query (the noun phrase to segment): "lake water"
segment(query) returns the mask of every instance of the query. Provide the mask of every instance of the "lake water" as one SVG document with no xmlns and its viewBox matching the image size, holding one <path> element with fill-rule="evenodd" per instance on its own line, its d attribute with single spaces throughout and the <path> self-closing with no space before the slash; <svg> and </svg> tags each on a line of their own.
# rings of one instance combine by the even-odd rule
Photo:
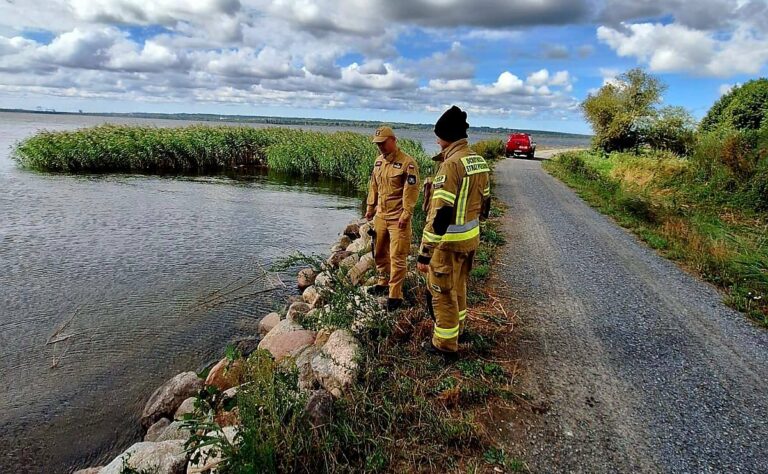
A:
<svg viewBox="0 0 768 474">
<path fill-rule="evenodd" d="M 267 269 L 277 258 L 294 251 L 326 253 L 343 225 L 360 214 L 360 197 L 337 183 L 304 183 L 270 175 L 231 179 L 226 177 L 174 178 L 131 175 L 70 176 L 42 174 L 19 170 L 9 157 L 10 145 L 40 129 L 70 129 L 102 123 L 107 119 L 95 117 L 0 113 L 0 358 L 0 446 L 0 472 L 68 472 L 74 468 L 106 463 L 141 436 L 138 418 L 146 400 L 157 386 L 180 371 L 197 370 L 221 356 L 228 342 L 255 333 L 258 319 L 284 302 L 296 281 L 283 276 L 287 289 Z M 182 126 L 179 121 L 150 121 L 157 126 Z M 121 123 L 148 123 L 144 120 L 108 119 Z"/>
<path fill-rule="evenodd" d="M 5 448 L 0 460 L 0 472 L 68 472 L 75 468 L 106 463 L 141 436 L 138 417 L 152 390 L 178 372 L 199 369 L 221 355 L 228 342 L 255 333 L 258 319 L 281 304 L 293 285 L 292 277 L 284 276 L 288 289 L 266 269 L 278 258 L 294 251 L 325 253 L 344 224 L 361 213 L 357 193 L 338 183 L 320 182 L 308 183 L 270 174 L 244 177 L 161 177 L 133 175 L 64 176 L 18 170 L 9 156 L 11 145 L 41 129 L 74 129 L 108 122 L 176 127 L 190 124 L 182 121 L 37 114 L 0 113 L 0 374 L 0 445 Z M 586 146 L 587 139 L 564 136 L 534 137 L 542 147 Z M 420 140 L 429 154 L 437 151 L 434 136 L 429 130 L 398 130 L 398 136 Z M 347 130 L 368 134 L 373 130 L 352 127 L 294 126 L 321 131 Z M 472 142 L 504 135 L 469 131 Z"/>
</svg>

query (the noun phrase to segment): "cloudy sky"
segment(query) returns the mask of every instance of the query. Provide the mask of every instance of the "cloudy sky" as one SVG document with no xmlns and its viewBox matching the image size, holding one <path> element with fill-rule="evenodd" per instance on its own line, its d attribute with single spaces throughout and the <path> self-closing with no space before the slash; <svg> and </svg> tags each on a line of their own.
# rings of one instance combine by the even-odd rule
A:
<svg viewBox="0 0 768 474">
<path fill-rule="evenodd" d="M 614 75 L 640 64 L 670 85 L 664 102 L 687 107 L 698 119 L 731 85 L 768 74 L 768 0 L 449 0 L 0 0 L 0 107 L 103 112 L 196 112 L 226 114 L 299 116 L 431 123 L 451 103 L 469 110 L 471 125 L 581 132 L 590 132 L 577 107 L 580 101 Z"/>
</svg>

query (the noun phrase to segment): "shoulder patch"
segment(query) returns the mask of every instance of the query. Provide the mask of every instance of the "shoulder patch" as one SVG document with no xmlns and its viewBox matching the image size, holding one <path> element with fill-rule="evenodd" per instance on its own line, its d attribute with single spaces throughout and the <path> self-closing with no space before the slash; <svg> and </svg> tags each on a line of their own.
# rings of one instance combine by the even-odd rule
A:
<svg viewBox="0 0 768 474">
<path fill-rule="evenodd" d="M 439 175 L 434 178 L 433 183 L 438 184 L 444 183 L 446 180 L 446 176 L 444 175 Z"/>
<path fill-rule="evenodd" d="M 407 179 L 407 183 L 410 185 L 415 185 L 417 182 L 417 180 L 415 175 L 409 175 Z"/>
<path fill-rule="evenodd" d="M 396 169 L 401 169 L 403 165 L 402 163 L 397 162 L 393 164 L 393 167 Z"/>
</svg>

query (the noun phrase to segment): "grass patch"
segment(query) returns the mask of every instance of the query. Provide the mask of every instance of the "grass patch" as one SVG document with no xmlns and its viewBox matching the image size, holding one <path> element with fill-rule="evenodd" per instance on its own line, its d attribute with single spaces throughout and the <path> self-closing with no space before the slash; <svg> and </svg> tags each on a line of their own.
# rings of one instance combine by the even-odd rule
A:
<svg viewBox="0 0 768 474">
<path fill-rule="evenodd" d="M 733 187 L 712 188 L 712 181 L 699 179 L 702 170 L 693 162 L 662 153 L 631 154 L 617 153 L 607 155 L 591 152 L 568 152 L 560 155 L 544 165 L 547 170 L 575 189 L 577 193 L 596 208 L 613 217 L 619 224 L 630 229 L 660 253 L 677 261 L 704 279 L 717 285 L 726 294 L 725 302 L 768 327 L 768 236 L 768 215 L 760 209 L 760 201 L 744 206 L 753 187 L 751 183 Z M 721 173 L 720 167 L 708 170 L 711 175 Z"/>
<path fill-rule="evenodd" d="M 369 305 L 371 300 L 346 282 L 343 270 L 333 274 L 332 294 L 323 294 L 330 307 L 326 315 L 316 315 L 301 322 L 308 327 L 351 328 L 354 324 L 350 315 L 359 310 L 371 315 L 365 328 L 355 330 L 361 343 L 360 373 L 356 383 L 343 397 L 334 401 L 334 415 L 327 425 L 316 427 L 303 415 L 307 397 L 298 394 L 297 373 L 287 364 L 277 364 L 260 352 L 252 353 L 245 366 L 242 382 L 246 384 L 236 398 L 243 422 L 242 432 L 232 444 L 213 434 L 218 431 L 212 414 L 222 401 L 214 394 L 190 425 L 197 433 L 214 432 L 210 435 L 193 437 L 188 446 L 191 451 L 200 446 L 213 446 L 226 458 L 218 472 L 230 473 L 263 472 L 479 472 L 495 469 L 524 470 L 524 464 L 509 456 L 498 444 L 495 431 L 489 433 L 483 423 L 490 405 L 514 398 L 511 380 L 516 367 L 513 361 L 505 362 L 504 344 L 508 343 L 513 324 L 502 312 L 490 305 L 471 307 L 461 360 L 451 364 L 421 351 L 421 343 L 431 338 L 432 324 L 424 306 L 425 278 L 410 268 L 409 279 L 417 280 L 406 285 L 406 299 L 415 305 L 395 314 L 384 313 Z M 495 217 L 481 228 L 481 246 L 477 253 L 482 267 L 490 271 L 496 248 L 504 241 L 499 229 L 498 218 L 504 210 L 496 206 Z M 299 256 L 285 261 L 283 267 L 294 267 L 299 264 L 322 268 L 322 258 Z M 471 278 L 469 292 L 485 295 L 488 272 L 481 279 Z"/>
<path fill-rule="evenodd" d="M 367 136 L 350 132 L 338 132 L 328 133 L 281 128 L 263 128 L 195 125 L 177 128 L 164 128 L 118 125 L 104 125 L 73 131 L 43 131 L 15 145 L 13 157 L 21 167 L 39 171 L 69 173 L 215 173 L 235 168 L 264 167 L 294 175 L 330 177 L 352 183 L 362 190 L 366 187 L 378 151 Z M 427 175 L 433 171 L 434 164 L 417 141 L 402 138 L 398 143 L 403 150 L 413 156 L 419 164 L 421 173 Z"/>
</svg>

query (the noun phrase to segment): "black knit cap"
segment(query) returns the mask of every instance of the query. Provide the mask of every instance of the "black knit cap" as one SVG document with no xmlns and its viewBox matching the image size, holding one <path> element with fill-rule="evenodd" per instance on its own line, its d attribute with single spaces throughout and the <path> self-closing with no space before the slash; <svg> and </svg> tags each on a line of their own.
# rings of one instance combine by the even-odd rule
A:
<svg viewBox="0 0 768 474">
<path fill-rule="evenodd" d="M 434 133 L 440 138 L 448 142 L 453 142 L 463 138 L 467 138 L 467 130 L 470 125 L 466 122 L 467 114 L 455 105 L 442 114 L 442 115 L 435 124 Z"/>
</svg>

